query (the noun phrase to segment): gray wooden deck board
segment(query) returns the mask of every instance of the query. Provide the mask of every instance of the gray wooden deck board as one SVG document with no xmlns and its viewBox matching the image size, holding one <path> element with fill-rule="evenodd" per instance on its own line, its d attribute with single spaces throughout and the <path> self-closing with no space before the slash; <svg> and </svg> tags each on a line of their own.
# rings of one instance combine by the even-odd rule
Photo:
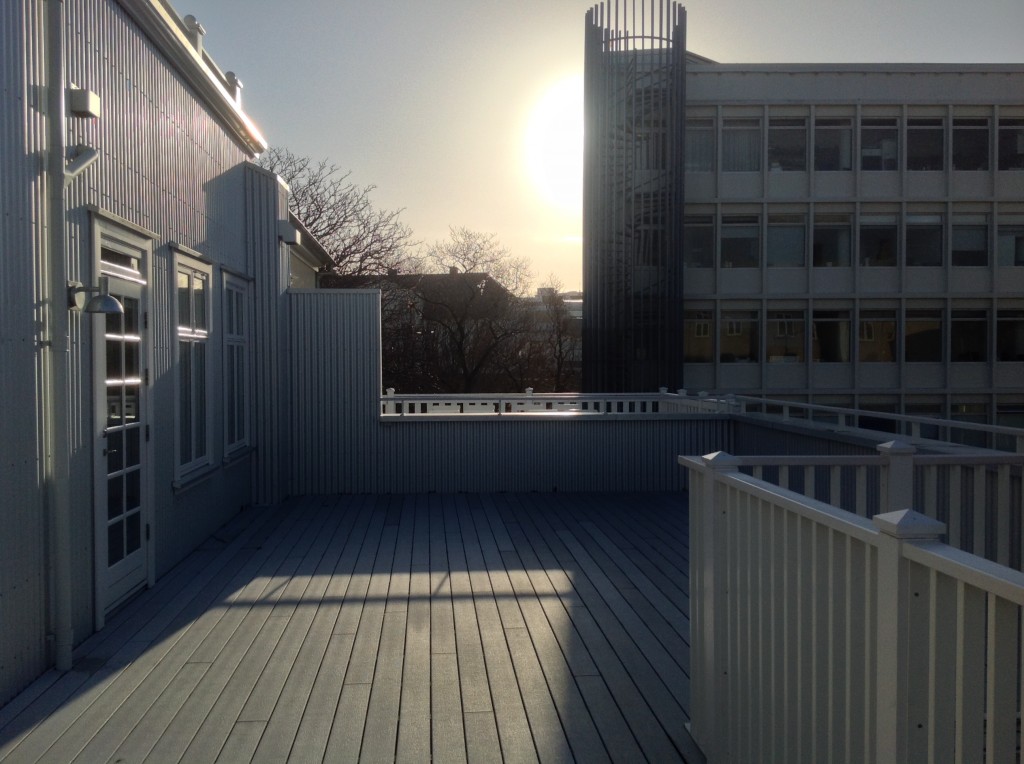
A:
<svg viewBox="0 0 1024 764">
<path fill-rule="evenodd" d="M 699 760 L 683 726 L 688 716 L 688 558 L 684 499 L 665 495 L 437 495 L 301 498 L 279 508 L 243 513 L 149 591 L 109 619 L 109 627 L 76 648 L 76 669 L 62 676 L 52 671 L 0 711 L 0 761 L 420 761 L 659 761 Z"/>
</svg>

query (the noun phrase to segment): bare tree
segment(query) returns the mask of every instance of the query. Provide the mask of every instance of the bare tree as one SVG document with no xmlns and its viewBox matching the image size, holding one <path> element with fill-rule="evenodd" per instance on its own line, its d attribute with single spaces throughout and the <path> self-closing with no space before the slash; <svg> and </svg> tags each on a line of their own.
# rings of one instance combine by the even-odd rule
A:
<svg viewBox="0 0 1024 764">
<path fill-rule="evenodd" d="M 451 226 L 449 238 L 431 245 L 413 261 L 423 272 L 444 273 L 454 268 L 461 272 L 487 273 L 510 293 L 518 297 L 524 297 L 529 291 L 533 276 L 528 259 L 523 257 L 513 257 L 509 249 L 500 243 L 495 234 L 477 232 L 464 227 Z"/>
<path fill-rule="evenodd" d="M 547 365 L 547 388 L 554 392 L 565 392 L 579 389 L 580 384 L 581 332 L 581 320 L 574 317 L 570 311 L 563 294 L 562 283 L 552 274 L 541 291 L 541 301 L 543 306 L 542 323 L 539 332 L 543 348 L 541 356 Z"/>
<path fill-rule="evenodd" d="M 412 231 L 399 220 L 401 210 L 384 210 L 375 208 L 370 199 L 374 185 L 359 186 L 348 180 L 350 174 L 325 160 L 316 160 L 296 155 L 284 148 L 271 148 L 259 158 L 259 165 L 278 175 L 290 186 L 289 207 L 334 259 L 336 273 L 362 275 L 384 274 L 403 265 L 413 245 Z"/>
<path fill-rule="evenodd" d="M 424 341 L 432 343 L 431 351 L 437 362 L 437 379 L 445 392 L 500 391 L 505 383 L 499 360 L 527 335 L 528 317 L 521 297 L 529 287 L 532 276 L 526 258 L 514 258 L 494 235 L 453 227 L 449 239 L 435 243 L 421 255 L 420 265 L 434 272 L 422 276 L 416 287 Z"/>
</svg>

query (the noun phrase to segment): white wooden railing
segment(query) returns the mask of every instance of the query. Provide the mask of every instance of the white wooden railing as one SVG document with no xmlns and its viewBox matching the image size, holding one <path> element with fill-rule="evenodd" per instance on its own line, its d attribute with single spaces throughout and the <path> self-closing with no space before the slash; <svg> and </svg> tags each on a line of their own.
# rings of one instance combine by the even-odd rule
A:
<svg viewBox="0 0 1024 764">
<path fill-rule="evenodd" d="M 730 404 L 726 401 L 668 393 L 666 389 L 650 394 L 633 393 L 629 394 L 535 393 L 529 390 L 523 393 L 444 395 L 402 395 L 388 389 L 381 398 L 381 417 L 442 416 L 495 416 L 528 414 L 577 416 L 586 415 L 690 414 L 697 413 L 719 414 L 728 412 Z"/>
<path fill-rule="evenodd" d="M 993 448 L 1024 455 L 1024 429 L 926 417 L 901 415 L 733 395 L 716 396 L 703 392 L 692 395 L 684 388 L 671 393 L 664 387 L 658 393 L 640 394 L 533 393 L 529 389 L 523 393 L 444 395 L 414 395 L 396 394 L 390 387 L 380 398 L 381 417 L 482 415 L 497 416 L 512 414 L 722 414 L 751 414 L 811 425 L 826 425 L 838 430 L 855 429 L 886 421 L 892 431 L 913 442 L 933 440 Z"/>
<path fill-rule="evenodd" d="M 913 441 L 934 440 L 1002 450 L 1024 455 L 1024 429 L 965 421 L 940 419 L 934 417 L 905 415 L 857 409 L 849 409 L 790 401 L 781 401 L 740 395 L 710 396 L 705 395 L 704 400 L 710 405 L 716 404 L 735 413 L 753 413 L 779 417 L 784 420 L 831 424 L 843 429 L 878 429 L 878 422 L 888 423 L 888 431 L 899 434 Z"/>
<path fill-rule="evenodd" d="M 905 508 L 864 518 L 739 472 L 742 461 L 723 452 L 703 457 L 679 457 L 690 474 L 690 578 L 692 733 L 711 762 L 1015 762 L 1020 746 L 1021 618 L 1024 607 L 1024 574 L 942 544 L 945 524 Z M 908 491 L 889 479 L 886 487 L 887 505 Z"/>
<path fill-rule="evenodd" d="M 900 440 L 878 445 L 876 455 L 838 456 L 736 456 L 737 467 L 754 477 L 868 518 L 880 513 L 918 506 L 923 514 L 947 524 L 949 545 L 1019 570 L 1024 566 L 1024 491 L 1022 487 L 1024 456 L 977 449 L 961 449 L 951 454 L 922 454 L 913 446 Z"/>
</svg>

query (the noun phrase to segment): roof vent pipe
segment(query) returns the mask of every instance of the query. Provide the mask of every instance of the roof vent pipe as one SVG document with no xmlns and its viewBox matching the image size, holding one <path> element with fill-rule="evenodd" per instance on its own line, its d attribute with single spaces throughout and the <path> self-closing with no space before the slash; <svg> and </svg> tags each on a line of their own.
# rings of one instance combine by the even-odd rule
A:
<svg viewBox="0 0 1024 764">
<path fill-rule="evenodd" d="M 185 17 L 184 21 L 188 37 L 192 45 L 201 58 L 203 53 L 203 38 L 206 34 L 206 30 L 198 21 L 195 16 L 190 14 Z"/>
<path fill-rule="evenodd" d="M 243 85 L 234 72 L 228 71 L 225 75 L 228 86 L 228 90 L 236 105 L 241 109 L 241 93 Z"/>
</svg>

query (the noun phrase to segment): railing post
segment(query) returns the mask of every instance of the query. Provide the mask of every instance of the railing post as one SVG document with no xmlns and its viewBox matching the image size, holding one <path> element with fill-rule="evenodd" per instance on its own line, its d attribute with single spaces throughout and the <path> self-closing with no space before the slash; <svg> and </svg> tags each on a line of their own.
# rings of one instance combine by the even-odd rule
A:
<svg viewBox="0 0 1024 764">
<path fill-rule="evenodd" d="M 389 400 L 385 400 L 384 405 L 384 414 L 392 414 L 396 413 L 396 409 L 394 401 Z M 394 396 L 395 388 L 390 387 L 385 389 L 385 397 L 388 398 Z"/>
<path fill-rule="evenodd" d="M 727 453 L 719 451 L 701 457 L 704 467 L 703 488 L 699 506 L 690 508 L 700 514 L 699 556 L 691 555 L 692 564 L 700 570 L 691 570 L 691 585 L 697 585 L 698 608 L 692 615 L 697 647 L 691 658 L 694 668 L 692 682 L 693 735 L 711 762 L 725 761 L 728 749 L 728 670 L 726 581 L 727 555 L 725 490 L 721 483 L 721 476 L 738 472 L 739 460 Z"/>
<path fill-rule="evenodd" d="M 945 533 L 946 525 L 907 508 L 898 511 L 875 515 L 873 522 L 879 530 L 876 590 L 875 678 L 876 688 L 875 734 L 876 744 L 875 760 L 880 764 L 910 761 L 908 747 L 910 682 L 927 682 L 929 678 L 910 676 L 906 663 L 909 645 L 908 588 L 908 565 L 904 555 L 904 543 L 909 540 L 937 540 Z"/>
<path fill-rule="evenodd" d="M 904 441 L 894 440 L 879 445 L 876 450 L 887 458 L 887 465 L 881 476 L 882 512 L 893 512 L 911 507 L 913 503 L 914 457 L 917 449 Z"/>
</svg>

